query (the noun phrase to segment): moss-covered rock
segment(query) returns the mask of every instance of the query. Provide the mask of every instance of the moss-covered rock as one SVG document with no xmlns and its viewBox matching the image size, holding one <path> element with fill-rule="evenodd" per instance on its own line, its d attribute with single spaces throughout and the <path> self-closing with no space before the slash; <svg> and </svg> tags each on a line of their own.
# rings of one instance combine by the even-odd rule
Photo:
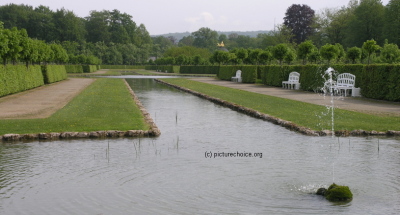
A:
<svg viewBox="0 0 400 215">
<path fill-rule="evenodd" d="M 330 201 L 351 201 L 353 196 L 353 195 L 348 186 L 344 186 L 336 185 L 334 182 L 326 191 L 324 194 L 325 198 Z"/>
</svg>

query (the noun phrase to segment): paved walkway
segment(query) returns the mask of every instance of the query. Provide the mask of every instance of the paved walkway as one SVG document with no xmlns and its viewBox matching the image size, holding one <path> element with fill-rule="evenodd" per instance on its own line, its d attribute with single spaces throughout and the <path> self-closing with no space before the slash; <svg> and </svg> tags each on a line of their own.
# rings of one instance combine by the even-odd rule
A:
<svg viewBox="0 0 400 215">
<path fill-rule="evenodd" d="M 0 98 L 0 119 L 23 119 L 42 118 L 46 118 L 50 116 L 58 110 L 65 106 L 68 102 L 94 81 L 94 79 L 80 78 L 69 78 L 69 79 L 59 82 L 43 86 L 30 90 L 15 94 Z"/>
<path fill-rule="evenodd" d="M 325 97 L 321 94 L 309 92 L 298 90 L 292 90 L 284 89 L 276 87 L 271 87 L 263 85 L 250 84 L 227 81 L 218 80 L 214 78 L 203 77 L 199 78 L 195 78 L 191 79 L 194 80 L 206 83 L 228 87 L 233 88 L 254 92 L 262 94 L 295 100 L 301 101 L 314 104 L 323 105 L 331 105 L 331 97 L 329 96 Z M 361 112 L 385 115 L 400 116 L 400 102 L 389 102 L 369 99 L 352 97 L 343 97 L 335 96 L 333 100 L 334 107 L 337 108 Z"/>
</svg>

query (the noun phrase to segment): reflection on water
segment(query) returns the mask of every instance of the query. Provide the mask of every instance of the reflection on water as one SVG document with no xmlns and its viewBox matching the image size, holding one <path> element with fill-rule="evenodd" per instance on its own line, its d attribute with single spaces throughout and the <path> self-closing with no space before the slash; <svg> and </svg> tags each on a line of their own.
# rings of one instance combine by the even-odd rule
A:
<svg viewBox="0 0 400 215">
<path fill-rule="evenodd" d="M 162 132 L 161 136 L 156 138 L 58 141 L 52 142 L 37 142 L 0 145 L 0 214 L 224 214 L 395 214 L 399 212 L 400 184 L 398 168 L 400 164 L 400 141 L 395 139 L 379 139 L 379 152 L 376 138 L 340 138 L 303 136 L 267 122 L 244 115 L 157 83 L 150 79 L 128 79 L 129 83 Z M 333 175 L 337 184 L 349 185 L 354 195 L 354 201 L 343 205 L 335 205 L 312 193 L 318 188 L 332 183 Z M 262 157 L 231 157 L 207 158 L 206 152 L 217 153 L 262 153 Z"/>
</svg>

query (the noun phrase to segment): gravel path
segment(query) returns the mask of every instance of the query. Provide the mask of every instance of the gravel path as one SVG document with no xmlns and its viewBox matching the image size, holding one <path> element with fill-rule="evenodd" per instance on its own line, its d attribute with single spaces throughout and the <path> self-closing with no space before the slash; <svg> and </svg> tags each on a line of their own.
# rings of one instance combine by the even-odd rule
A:
<svg viewBox="0 0 400 215">
<path fill-rule="evenodd" d="M 66 80 L 48 85 L 43 86 L 23 92 L 0 98 L 0 119 L 22 119 L 45 118 L 49 117 L 58 110 L 65 106 L 72 99 L 93 82 L 96 79 L 76 78 L 71 78 Z"/>
</svg>

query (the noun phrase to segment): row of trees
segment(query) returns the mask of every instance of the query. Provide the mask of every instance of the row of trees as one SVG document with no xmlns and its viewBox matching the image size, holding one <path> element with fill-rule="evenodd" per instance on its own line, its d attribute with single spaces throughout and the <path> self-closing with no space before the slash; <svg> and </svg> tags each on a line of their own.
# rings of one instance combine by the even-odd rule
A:
<svg viewBox="0 0 400 215">
<path fill-rule="evenodd" d="M 35 8 L 28 5 L 7 4 L 9 5 L 0 6 L 0 19 L 4 24 L 4 29 L 24 29 L 27 34 L 32 40 L 61 45 L 67 51 L 68 59 L 59 62 L 71 63 L 108 64 L 134 64 L 146 62 L 152 50 L 153 41 L 143 24 L 138 25 L 133 21 L 131 16 L 116 10 L 91 11 L 88 17 L 82 18 L 78 17 L 71 11 L 65 10 L 64 8 L 53 11 L 47 7 L 42 5 Z M 50 61 L 40 59 L 39 61 Z M 15 61 L 21 58 L 14 58 Z"/>
<path fill-rule="evenodd" d="M 173 37 L 151 37 L 143 24 L 137 26 L 130 15 L 115 10 L 91 11 L 89 16 L 82 18 L 78 17 L 71 11 L 61 9 L 54 11 L 45 6 L 33 7 L 26 5 L 19 5 L 11 4 L 0 6 L 0 21 L 4 22 L 5 30 L 12 32 L 13 26 L 25 31 L 32 41 L 62 46 L 69 57 L 55 62 L 79 63 L 130 64 L 146 63 L 149 56 L 154 56 L 160 64 L 167 58 L 176 60 L 179 56 L 178 64 L 197 64 L 218 63 L 227 57 L 223 54 L 218 58 L 216 57 L 217 43 L 224 41 L 227 48 L 231 50 L 231 56 L 227 62 L 234 63 L 266 63 L 264 62 L 238 56 L 237 50 L 260 50 L 265 59 L 269 52 L 273 58 L 280 62 L 293 62 L 297 60 L 301 63 L 316 62 L 326 59 L 325 49 L 338 49 L 335 59 L 342 62 L 358 62 L 366 58 L 367 54 L 362 48 L 364 41 L 373 40 L 381 47 L 377 55 L 371 54 L 368 61 L 393 63 L 398 61 L 397 52 L 400 41 L 400 0 L 391 0 L 385 7 L 380 0 L 363 0 L 359 3 L 355 0 L 350 0 L 349 4 L 341 8 L 327 9 L 317 13 L 306 5 L 292 5 L 287 9 L 283 24 L 266 34 L 260 34 L 254 38 L 233 33 L 229 35 L 219 34 L 215 31 L 205 27 L 198 30 L 178 41 Z M 276 47 L 281 47 L 282 51 L 286 50 L 286 59 L 275 58 L 272 51 Z M 12 57 L 4 57 L 10 61 L 26 61 L 21 53 Z M 34 59 L 30 62 L 40 61 L 45 62 L 50 60 Z M 314 50 L 305 54 L 298 50 Z M 350 58 L 349 52 L 354 52 L 355 58 Z M 303 48 L 311 42 L 312 47 Z M 269 59 L 265 62 L 275 62 Z"/>
<path fill-rule="evenodd" d="M 187 65 L 235 64 L 280 64 L 284 63 L 291 64 L 295 62 L 299 64 L 316 63 L 325 63 L 329 64 L 334 61 L 336 63 L 355 63 L 359 62 L 370 63 L 373 58 L 375 62 L 388 63 L 400 62 L 400 50 L 396 44 L 390 44 L 386 41 L 383 47 L 380 47 L 375 40 L 369 40 L 364 42 L 361 48 L 357 47 L 348 48 L 346 52 L 340 43 L 333 44 L 326 44 L 318 49 L 311 40 L 306 40 L 294 48 L 291 44 L 283 43 L 263 49 L 255 49 L 235 48 L 228 52 L 219 50 L 214 52 L 211 56 L 198 54 L 199 50 L 194 49 L 187 46 L 178 48 L 171 48 L 176 55 L 169 54 L 165 57 L 157 59 L 154 63 L 158 64 Z M 186 50 L 192 50 L 191 54 L 187 54 Z M 380 49 L 380 56 L 375 55 Z"/>
</svg>

